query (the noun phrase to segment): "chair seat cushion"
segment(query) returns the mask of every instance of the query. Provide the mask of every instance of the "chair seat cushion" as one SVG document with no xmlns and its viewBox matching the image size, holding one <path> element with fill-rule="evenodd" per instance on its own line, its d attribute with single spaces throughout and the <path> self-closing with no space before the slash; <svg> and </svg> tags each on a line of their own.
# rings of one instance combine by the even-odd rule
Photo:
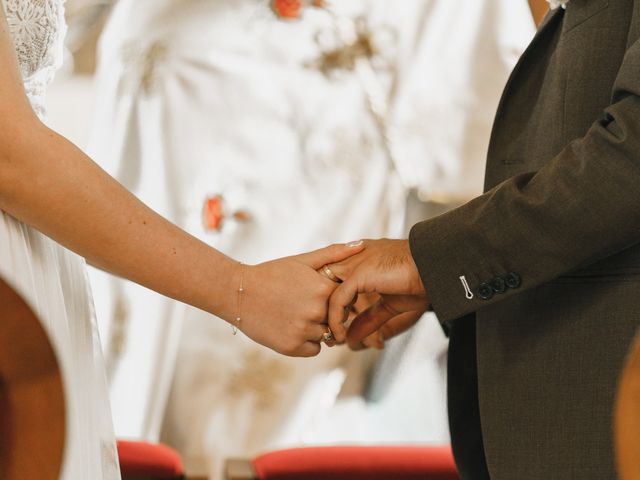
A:
<svg viewBox="0 0 640 480">
<path fill-rule="evenodd" d="M 170 480 L 181 478 L 184 474 L 184 469 L 180 456 L 172 449 L 164 445 L 147 443 L 148 442 L 129 441 L 119 440 L 117 443 L 121 472 L 123 477 L 141 477 L 150 478 L 154 480 Z"/>
<path fill-rule="evenodd" d="M 287 480 L 291 479 L 302 480 L 312 479 L 351 480 L 459 480 L 450 447 L 412 446 L 332 446 L 324 447 L 297 448 L 266 453 L 254 459 L 253 465 L 259 480 Z"/>
</svg>

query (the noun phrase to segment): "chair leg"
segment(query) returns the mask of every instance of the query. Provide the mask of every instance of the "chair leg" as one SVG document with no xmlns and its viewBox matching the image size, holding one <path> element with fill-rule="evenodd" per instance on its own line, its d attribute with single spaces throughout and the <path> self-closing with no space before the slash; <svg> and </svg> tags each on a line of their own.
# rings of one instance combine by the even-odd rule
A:
<svg viewBox="0 0 640 480">
<path fill-rule="evenodd" d="M 257 476 L 253 468 L 251 461 L 244 459 L 228 459 L 225 464 L 225 480 L 258 480 Z"/>
</svg>

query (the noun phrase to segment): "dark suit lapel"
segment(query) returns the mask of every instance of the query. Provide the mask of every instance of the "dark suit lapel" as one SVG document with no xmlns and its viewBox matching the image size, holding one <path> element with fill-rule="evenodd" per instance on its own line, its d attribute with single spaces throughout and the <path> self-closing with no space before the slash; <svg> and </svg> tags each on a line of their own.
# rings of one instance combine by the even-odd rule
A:
<svg viewBox="0 0 640 480">
<path fill-rule="evenodd" d="M 552 29 L 557 28 L 559 22 L 561 22 L 564 15 L 564 9 L 559 8 L 550 11 L 544 19 L 536 34 L 527 48 L 517 63 L 508 80 L 504 90 L 497 110 L 495 123 L 497 123 L 501 112 L 504 107 L 505 99 L 508 98 L 511 90 L 518 77 L 523 64 L 527 64 L 531 55 L 538 50 L 547 35 Z"/>
<path fill-rule="evenodd" d="M 523 65 L 531 65 L 531 57 L 538 52 L 540 48 L 544 48 L 547 44 L 548 39 L 552 36 L 556 29 L 562 25 L 562 21 L 564 17 L 565 9 L 558 8 L 549 12 L 543 20 L 536 34 L 514 68 L 506 84 L 497 109 L 494 121 L 489 150 L 489 159 L 491 156 L 492 146 L 494 142 L 497 128 L 499 126 L 507 104 L 512 92 L 516 86 L 520 77 Z M 485 189 L 487 189 L 488 175 L 485 179 Z"/>
<path fill-rule="evenodd" d="M 567 33 L 579 25 L 608 7 L 610 0 L 571 0 L 564 20 L 563 31 L 563 35 Z"/>
<path fill-rule="evenodd" d="M 543 30 L 552 18 L 559 12 L 560 8 L 552 10 L 550 8 L 549 10 L 538 27 L 538 29 L 537 33 L 538 33 Z"/>
<path fill-rule="evenodd" d="M 640 39 L 640 1 L 634 2 L 632 17 L 629 32 L 628 40 L 627 44 L 627 48 L 630 48 L 634 43 Z"/>
</svg>

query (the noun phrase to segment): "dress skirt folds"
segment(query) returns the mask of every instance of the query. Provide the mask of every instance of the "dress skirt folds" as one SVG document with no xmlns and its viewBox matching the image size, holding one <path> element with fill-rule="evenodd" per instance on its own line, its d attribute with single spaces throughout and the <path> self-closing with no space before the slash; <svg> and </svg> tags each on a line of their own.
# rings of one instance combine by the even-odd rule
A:
<svg viewBox="0 0 640 480">
<path fill-rule="evenodd" d="M 65 389 L 67 420 L 66 449 L 62 480 L 92 479 L 111 480 L 120 478 L 113 434 L 103 365 L 89 285 L 86 276 L 85 261 L 36 230 L 18 221 L 0 210 L 0 276 L 15 288 L 31 306 L 43 324 L 51 339 L 61 366 Z"/>
</svg>

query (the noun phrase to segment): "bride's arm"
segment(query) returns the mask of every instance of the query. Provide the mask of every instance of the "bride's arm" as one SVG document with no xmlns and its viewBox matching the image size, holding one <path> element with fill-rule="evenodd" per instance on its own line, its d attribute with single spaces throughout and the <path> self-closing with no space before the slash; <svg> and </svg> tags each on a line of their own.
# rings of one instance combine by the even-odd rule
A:
<svg viewBox="0 0 640 480">
<path fill-rule="evenodd" d="M 120 276 L 125 277 L 163 294 L 215 314 L 233 323 L 237 314 L 237 296 L 241 267 L 236 262 L 179 229 L 144 205 L 73 145 L 43 125 L 34 114 L 25 96 L 3 12 L 0 7 L 0 209 L 36 228 L 87 259 L 90 263 Z M 318 341 L 324 331 L 327 298 L 334 284 L 316 273 L 315 269 L 356 252 L 358 248 L 335 246 L 328 250 L 245 268 L 245 291 L 241 325 L 244 332 L 255 340 L 285 354 L 312 355 L 319 351 Z"/>
</svg>

